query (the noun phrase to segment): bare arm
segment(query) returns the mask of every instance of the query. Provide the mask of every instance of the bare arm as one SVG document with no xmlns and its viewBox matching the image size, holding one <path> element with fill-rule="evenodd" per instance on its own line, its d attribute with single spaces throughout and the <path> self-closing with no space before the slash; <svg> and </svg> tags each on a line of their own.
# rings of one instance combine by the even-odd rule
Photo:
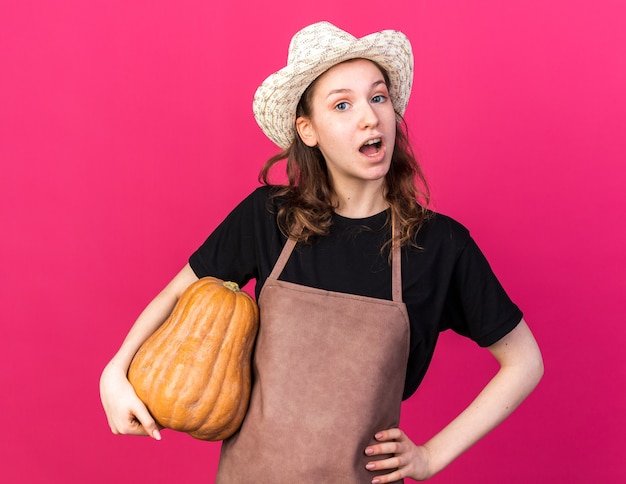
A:
<svg viewBox="0 0 626 484">
<path fill-rule="evenodd" d="M 400 429 L 389 429 L 378 433 L 375 437 L 382 443 L 366 448 L 367 455 L 374 455 L 387 453 L 396 454 L 392 458 L 372 463 L 369 469 L 398 468 L 395 472 L 372 479 L 374 483 L 392 482 L 403 477 L 409 477 L 419 480 L 428 479 L 443 469 L 459 456 L 503 421 L 534 389 L 543 376 L 543 364 L 541 354 L 534 337 L 523 319 L 517 327 L 488 349 L 500 364 L 500 369 L 469 406 L 442 430 L 422 446 L 415 446 Z"/>
<path fill-rule="evenodd" d="M 156 424 L 143 404 L 138 398 L 127 379 L 127 371 L 134 355 L 141 345 L 167 318 L 184 290 L 198 278 L 190 267 L 188 263 L 148 305 L 140 315 L 125 338 L 119 350 L 103 370 L 100 381 L 100 391 L 102 403 L 110 426 L 113 433 L 120 434 L 150 435 L 159 440 L 160 435 Z"/>
</svg>

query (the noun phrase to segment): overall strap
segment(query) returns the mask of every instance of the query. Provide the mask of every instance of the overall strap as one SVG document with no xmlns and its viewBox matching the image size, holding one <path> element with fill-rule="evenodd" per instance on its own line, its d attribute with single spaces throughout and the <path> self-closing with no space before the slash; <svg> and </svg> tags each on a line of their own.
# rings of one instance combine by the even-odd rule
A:
<svg viewBox="0 0 626 484">
<path fill-rule="evenodd" d="M 392 246 L 392 300 L 395 302 L 402 302 L 402 282 L 401 259 L 401 246 L 396 242 L 399 238 L 399 230 L 398 232 L 392 213 L 392 231 L 393 235 Z"/>
<path fill-rule="evenodd" d="M 267 279 L 270 280 L 274 280 L 278 279 L 284 268 L 297 242 L 295 238 L 289 237 L 286 242 L 270 274 Z"/>
</svg>

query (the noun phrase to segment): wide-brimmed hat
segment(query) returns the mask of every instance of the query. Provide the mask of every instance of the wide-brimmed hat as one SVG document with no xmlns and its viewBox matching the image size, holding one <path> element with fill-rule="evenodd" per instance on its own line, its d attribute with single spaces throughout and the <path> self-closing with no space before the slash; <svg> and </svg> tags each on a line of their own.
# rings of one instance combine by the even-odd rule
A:
<svg viewBox="0 0 626 484">
<path fill-rule="evenodd" d="M 413 78 L 413 56 L 410 42 L 403 33 L 393 30 L 385 30 L 357 38 L 327 22 L 320 22 L 306 27 L 295 34 L 291 40 L 288 53 L 287 66 L 268 77 L 257 90 L 254 97 L 253 108 L 255 119 L 265 134 L 281 148 L 286 149 L 295 138 L 296 108 L 306 88 L 323 73 L 338 63 L 353 59 L 362 58 L 373 61 L 385 69 L 390 81 L 390 95 L 395 111 L 400 115 L 404 114 L 410 94 Z"/>
</svg>

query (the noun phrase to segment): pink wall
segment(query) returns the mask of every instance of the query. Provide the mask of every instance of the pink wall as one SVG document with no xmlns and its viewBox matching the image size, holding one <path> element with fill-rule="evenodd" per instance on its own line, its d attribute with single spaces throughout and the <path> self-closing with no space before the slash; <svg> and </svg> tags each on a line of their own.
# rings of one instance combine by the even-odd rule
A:
<svg viewBox="0 0 626 484">
<path fill-rule="evenodd" d="M 416 57 L 416 84 L 406 117 L 434 194 L 435 207 L 469 226 L 512 297 L 521 305 L 545 353 L 546 375 L 539 388 L 512 418 L 432 481 L 441 483 L 624 482 L 623 436 L 626 431 L 624 382 L 626 229 L 624 192 L 626 148 L 626 29 L 622 28 L 626 9 L 622 1 L 400 1 L 392 2 L 320 0 L 296 10 L 292 1 L 259 2 L 71 1 L 24 0 L 0 3 L 0 275 L 2 315 L 0 481 L 14 483 L 211 482 L 219 447 L 166 431 L 162 442 L 110 434 L 98 397 L 98 376 L 138 313 L 233 205 L 254 187 L 259 166 L 275 149 L 257 128 L 250 110 L 253 91 L 266 75 L 283 65 L 291 33 L 309 23 L 326 18 L 359 35 L 383 28 L 402 29 L 413 41 Z M 470 342 L 445 333 L 423 386 L 405 408 L 403 427 L 418 441 L 426 439 L 466 404 L 494 369 L 493 361 Z"/>
</svg>

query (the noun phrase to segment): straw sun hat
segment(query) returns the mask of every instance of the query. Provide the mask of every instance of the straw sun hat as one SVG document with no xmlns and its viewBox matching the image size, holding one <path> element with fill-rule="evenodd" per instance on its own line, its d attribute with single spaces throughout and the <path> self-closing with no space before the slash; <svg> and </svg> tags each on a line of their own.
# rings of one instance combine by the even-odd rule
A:
<svg viewBox="0 0 626 484">
<path fill-rule="evenodd" d="M 406 108 L 411 89 L 413 77 L 413 56 L 410 43 L 406 36 L 398 31 L 386 30 L 371 34 L 358 39 L 346 32 L 327 22 L 320 22 L 306 27 L 295 34 L 291 40 L 288 55 L 287 66 L 268 77 L 256 91 L 253 103 L 253 111 L 257 122 L 265 134 L 281 148 L 286 149 L 296 136 L 295 125 L 297 106 L 304 91 L 318 77 L 336 64 L 352 59 L 362 58 L 374 61 L 387 71 L 390 83 L 390 95 L 395 111 L 402 115 Z"/>
</svg>

